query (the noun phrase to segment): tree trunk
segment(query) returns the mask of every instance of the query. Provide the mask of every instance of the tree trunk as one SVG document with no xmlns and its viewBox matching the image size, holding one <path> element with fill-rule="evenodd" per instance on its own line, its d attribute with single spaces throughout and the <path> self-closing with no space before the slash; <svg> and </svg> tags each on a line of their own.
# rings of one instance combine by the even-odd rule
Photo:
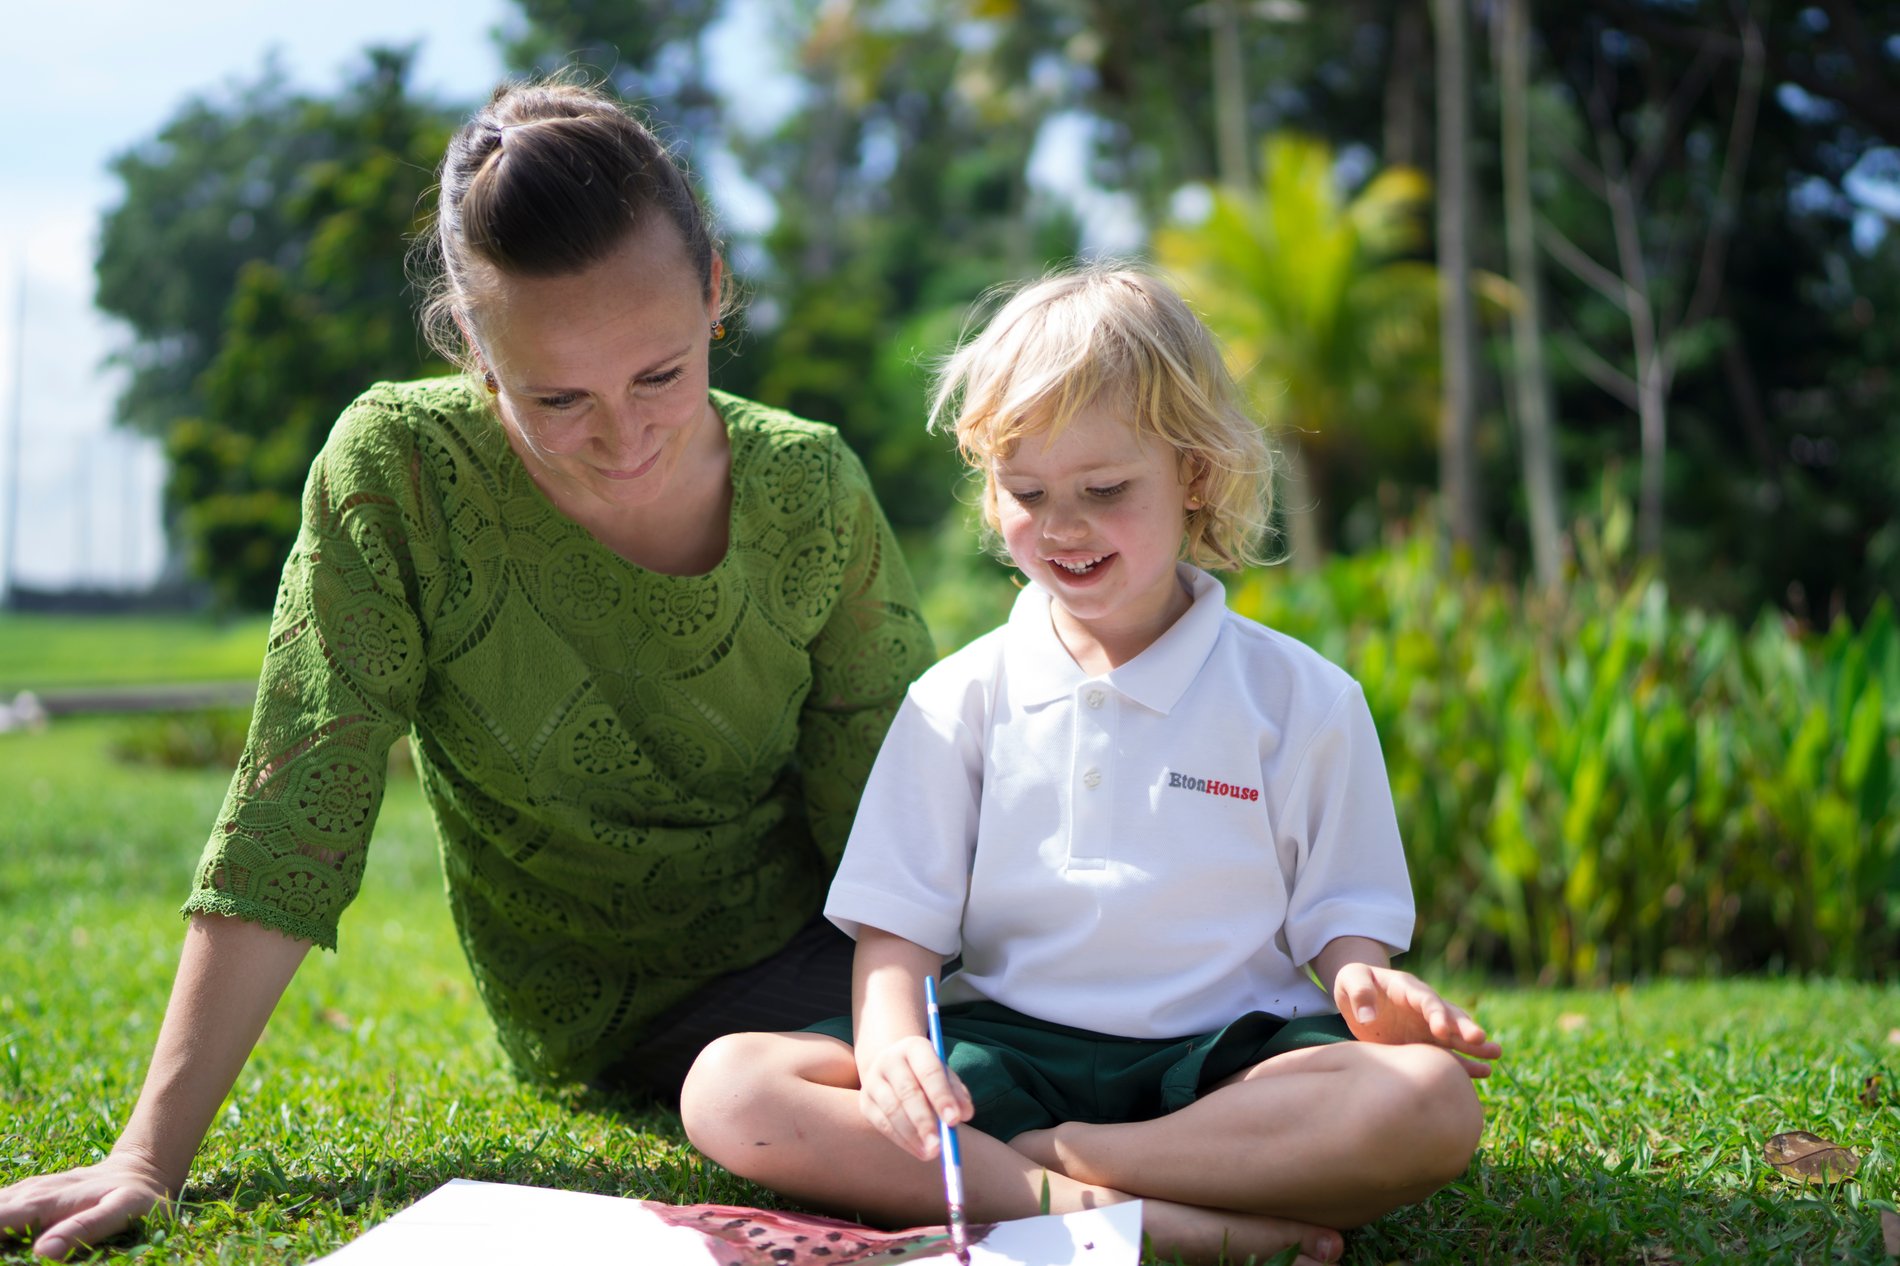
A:
<svg viewBox="0 0 1900 1266">
<path fill-rule="evenodd" d="M 1392 43 L 1384 92 L 1383 158 L 1386 165 L 1423 166 L 1425 145 L 1420 126 L 1422 116 L 1419 88 L 1419 74 L 1426 52 L 1427 35 L 1423 10 L 1410 0 L 1402 0 L 1393 16 Z"/>
<path fill-rule="evenodd" d="M 1647 356 L 1640 344 L 1638 352 L 1639 376 L 1638 380 L 1641 457 L 1638 514 L 1638 542 L 1641 553 L 1660 568 L 1662 560 L 1662 537 L 1665 493 L 1664 482 L 1667 447 L 1667 404 L 1671 376 L 1665 358 L 1651 340 Z"/>
<path fill-rule="evenodd" d="M 1288 435 L 1281 453 L 1283 473 L 1278 491 L 1277 504 L 1285 533 L 1286 556 L 1294 570 L 1304 572 L 1314 570 L 1326 554 L 1325 536 L 1320 519 L 1316 485 L 1310 457 L 1300 446 L 1300 436 L 1306 433 L 1294 431 Z"/>
<path fill-rule="evenodd" d="M 1245 97 L 1238 17 L 1233 0 L 1209 0 L 1208 7 L 1211 47 L 1219 180 L 1226 187 L 1238 191 L 1247 189 L 1250 184 Z"/>
<path fill-rule="evenodd" d="M 829 213 L 836 204 L 841 184 L 848 125 L 840 94 L 837 66 L 833 64 L 814 80 L 819 89 L 819 100 L 813 108 L 808 158 L 801 168 L 799 194 L 805 207 L 817 212 L 807 216 L 803 227 L 807 235 L 798 265 L 801 279 L 814 280 L 829 277 L 837 265 L 836 217 Z"/>
<path fill-rule="evenodd" d="M 1440 474 L 1445 520 L 1451 545 L 1471 549 L 1478 545 L 1478 493 L 1475 474 L 1475 327 L 1470 284 L 1470 178 L 1468 148 L 1468 65 L 1464 0 L 1432 0 L 1437 52 L 1435 61 L 1437 96 L 1438 175 L 1436 189 L 1443 387 L 1443 413 L 1440 436 Z"/>
<path fill-rule="evenodd" d="M 1552 396 L 1543 353 L 1543 328 L 1532 203 L 1529 186 L 1528 97 L 1529 25 L 1526 0 L 1503 0 L 1498 41 L 1506 231 L 1511 274 L 1518 300 L 1512 312 L 1513 377 L 1534 572 L 1540 587 L 1552 592 L 1560 582 L 1560 495 L 1553 441 Z"/>
</svg>

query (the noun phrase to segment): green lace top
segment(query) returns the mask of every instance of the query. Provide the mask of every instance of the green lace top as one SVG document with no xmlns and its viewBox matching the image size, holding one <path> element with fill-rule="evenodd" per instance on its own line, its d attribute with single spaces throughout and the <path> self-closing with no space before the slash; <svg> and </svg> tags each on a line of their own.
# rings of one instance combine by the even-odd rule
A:
<svg viewBox="0 0 1900 1266">
<path fill-rule="evenodd" d="M 407 732 L 436 821 L 451 910 L 478 986 L 514 1062 L 533 1076 L 588 1077 L 624 1052 L 647 1022 L 714 976 L 764 959 L 819 909 L 870 765 L 906 685 L 931 659 L 913 587 L 861 466 L 833 429 L 715 392 L 730 435 L 733 494 L 728 554 L 706 575 L 653 574 L 625 561 L 551 506 L 512 451 L 480 392 L 460 378 L 374 386 L 345 412 L 310 471 L 301 530 L 281 581 L 249 739 L 183 911 L 237 915 L 334 949 L 338 916 L 356 892 L 383 793 L 388 747 Z"/>
</svg>

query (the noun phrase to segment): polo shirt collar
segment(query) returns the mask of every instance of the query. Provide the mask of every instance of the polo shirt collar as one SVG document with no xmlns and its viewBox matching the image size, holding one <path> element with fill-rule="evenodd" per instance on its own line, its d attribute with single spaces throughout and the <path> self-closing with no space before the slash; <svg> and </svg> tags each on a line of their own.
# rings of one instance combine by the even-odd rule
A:
<svg viewBox="0 0 1900 1266">
<path fill-rule="evenodd" d="M 1195 680 L 1217 641 L 1226 613 L 1224 588 L 1216 578 L 1187 564 L 1178 564 L 1177 571 L 1190 587 L 1192 606 L 1144 652 L 1100 678 L 1123 695 L 1154 712 L 1167 715 Z M 1008 621 L 1004 655 L 1010 696 L 1020 706 L 1038 706 L 1066 697 L 1089 678 L 1064 647 L 1052 626 L 1049 591 L 1032 582 L 1019 594 Z"/>
</svg>

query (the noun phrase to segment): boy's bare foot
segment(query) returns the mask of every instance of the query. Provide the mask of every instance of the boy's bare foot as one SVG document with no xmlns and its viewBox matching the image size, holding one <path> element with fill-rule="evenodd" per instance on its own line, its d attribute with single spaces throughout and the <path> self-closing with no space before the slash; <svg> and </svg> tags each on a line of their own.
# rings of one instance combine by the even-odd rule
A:
<svg viewBox="0 0 1900 1266">
<path fill-rule="evenodd" d="M 1285 1219 L 1205 1208 L 1149 1198 L 1143 1200 L 1143 1235 L 1150 1240 L 1158 1260 L 1208 1264 L 1246 1262 L 1250 1255 L 1263 1262 L 1296 1243 L 1302 1248 L 1295 1266 L 1309 1266 L 1337 1261 L 1343 1252 L 1343 1235 L 1331 1229 Z"/>
<path fill-rule="evenodd" d="M 1161 1259 L 1197 1263 L 1218 1263 L 1224 1251 L 1228 1262 L 1245 1262 L 1250 1254 L 1264 1261 L 1297 1242 L 1302 1248 L 1299 1266 L 1338 1260 L 1343 1250 L 1343 1238 L 1338 1231 L 1296 1221 L 1144 1198 L 1143 1230 Z M 1022 1132 L 1011 1139 L 1008 1146 L 1050 1172 L 1067 1175 L 1056 1143 L 1059 1127 Z"/>
</svg>

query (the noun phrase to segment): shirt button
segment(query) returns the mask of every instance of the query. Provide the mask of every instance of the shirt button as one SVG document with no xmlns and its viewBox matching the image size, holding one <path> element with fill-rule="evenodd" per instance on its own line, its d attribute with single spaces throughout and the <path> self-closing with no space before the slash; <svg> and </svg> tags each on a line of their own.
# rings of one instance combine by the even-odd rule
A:
<svg viewBox="0 0 1900 1266">
<path fill-rule="evenodd" d="M 1098 768 L 1091 767 L 1084 772 L 1083 779 L 1086 786 L 1093 788 L 1099 785 L 1102 776 Z"/>
<path fill-rule="evenodd" d="M 1088 706 L 1092 709 L 1100 709 L 1105 699 L 1105 692 L 1098 688 L 1090 691 L 1086 697 Z"/>
</svg>

